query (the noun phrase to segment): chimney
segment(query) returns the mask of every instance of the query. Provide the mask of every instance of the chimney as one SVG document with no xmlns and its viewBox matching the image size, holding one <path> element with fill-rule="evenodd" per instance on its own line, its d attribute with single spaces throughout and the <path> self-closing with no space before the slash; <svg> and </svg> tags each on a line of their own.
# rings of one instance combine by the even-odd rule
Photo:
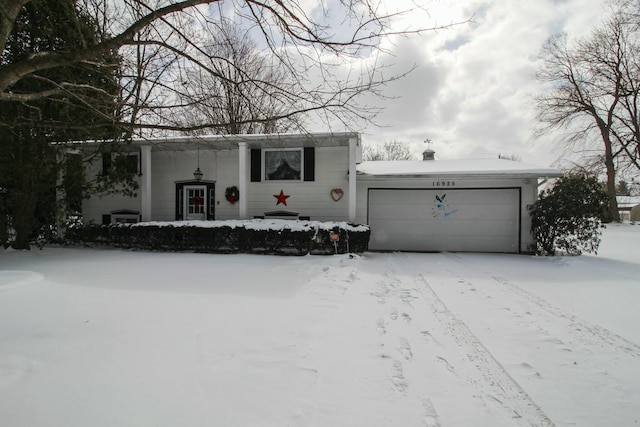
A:
<svg viewBox="0 0 640 427">
<path fill-rule="evenodd" d="M 422 153 L 423 155 L 423 161 L 434 160 L 435 160 L 435 151 L 429 148 L 428 148 Z"/>
</svg>

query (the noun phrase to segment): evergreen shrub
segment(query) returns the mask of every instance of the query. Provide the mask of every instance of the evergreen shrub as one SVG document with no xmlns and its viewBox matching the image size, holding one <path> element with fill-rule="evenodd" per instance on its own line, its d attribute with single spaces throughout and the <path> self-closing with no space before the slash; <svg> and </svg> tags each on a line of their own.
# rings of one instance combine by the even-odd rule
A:
<svg viewBox="0 0 640 427">
<path fill-rule="evenodd" d="M 370 230 L 368 226 L 349 224 L 345 222 L 288 221 L 255 219 L 247 221 L 226 221 L 206 222 L 200 225 L 196 222 L 176 223 L 149 223 L 101 225 L 89 224 L 68 229 L 65 237 L 67 244 L 100 245 L 132 249 L 159 251 L 188 251 L 204 253 L 241 253 L 287 255 L 362 253 L 368 249 Z M 339 240 L 334 242 L 330 236 L 331 232 L 339 236 Z"/>
<path fill-rule="evenodd" d="M 541 255 L 555 255 L 559 252 L 570 255 L 578 255 L 583 252 L 596 253 L 600 243 L 601 229 L 604 228 L 603 221 L 607 212 L 608 198 L 603 185 L 594 176 L 572 173 L 559 178 L 552 187 L 541 192 L 538 200 L 530 209 L 532 220 L 531 230 L 537 240 L 537 253 Z"/>
</svg>

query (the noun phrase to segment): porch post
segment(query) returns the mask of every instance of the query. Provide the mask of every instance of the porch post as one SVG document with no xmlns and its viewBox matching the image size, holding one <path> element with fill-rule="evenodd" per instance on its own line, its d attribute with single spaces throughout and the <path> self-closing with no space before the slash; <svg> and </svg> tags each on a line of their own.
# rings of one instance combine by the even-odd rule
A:
<svg viewBox="0 0 640 427">
<path fill-rule="evenodd" d="M 238 142 L 239 160 L 239 219 L 247 219 L 248 207 L 248 202 L 247 198 L 248 192 L 248 170 L 247 166 L 248 158 L 248 150 L 246 142 Z"/>
<path fill-rule="evenodd" d="M 152 218 L 151 195 L 151 145 L 141 145 L 141 167 L 140 174 L 141 172 L 140 186 L 141 208 L 141 213 L 142 221 L 150 221 Z"/>
<path fill-rule="evenodd" d="M 349 189 L 348 210 L 349 222 L 354 223 L 356 222 L 356 193 L 357 189 L 356 184 L 356 172 L 357 150 L 358 138 L 349 138 L 349 155 L 348 159 L 349 163 L 349 171 L 348 175 L 349 181 Z"/>
</svg>

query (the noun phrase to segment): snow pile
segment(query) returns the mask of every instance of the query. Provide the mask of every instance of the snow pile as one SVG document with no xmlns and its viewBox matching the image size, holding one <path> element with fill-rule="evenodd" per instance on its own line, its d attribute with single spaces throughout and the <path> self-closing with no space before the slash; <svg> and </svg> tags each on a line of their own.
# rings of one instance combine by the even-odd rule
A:
<svg viewBox="0 0 640 427">
<path fill-rule="evenodd" d="M 640 283 L 640 259 L 637 254 L 640 226 L 624 225 L 607 227 L 598 256 L 550 258 L 495 254 L 466 254 L 366 253 L 362 256 L 290 257 L 133 252 L 109 249 L 47 248 L 41 251 L 0 253 L 0 421 L 5 426 L 423 426 L 631 426 L 640 424 Z"/>
<path fill-rule="evenodd" d="M 161 226 L 184 227 L 213 228 L 225 227 L 236 228 L 240 227 L 252 230 L 275 230 L 275 231 L 287 229 L 293 231 L 299 231 L 320 230 L 329 231 L 337 228 L 353 232 L 364 232 L 370 229 L 367 225 L 361 225 L 351 224 L 347 222 L 334 221 L 320 222 L 322 221 L 299 220 L 269 219 L 253 219 L 249 220 L 231 220 L 201 221 L 197 220 L 179 221 L 154 221 L 135 223 L 126 225 L 135 226 Z"/>
</svg>

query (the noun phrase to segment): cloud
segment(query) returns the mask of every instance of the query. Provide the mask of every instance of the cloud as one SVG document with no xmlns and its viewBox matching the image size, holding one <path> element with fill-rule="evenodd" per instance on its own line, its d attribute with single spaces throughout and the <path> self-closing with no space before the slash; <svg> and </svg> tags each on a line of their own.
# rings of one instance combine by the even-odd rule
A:
<svg viewBox="0 0 640 427">
<path fill-rule="evenodd" d="M 378 119 L 385 128 L 368 128 L 364 135 L 365 142 L 378 143 L 394 139 L 409 143 L 418 157 L 424 147 L 423 140 L 430 138 L 439 158 L 491 157 L 503 153 L 517 154 L 526 162 L 548 165 L 552 164 L 556 156 L 550 148 L 552 135 L 542 141 L 534 138 L 535 110 L 532 95 L 541 90 L 535 78 L 535 73 L 540 64 L 539 53 L 543 42 L 554 33 L 565 31 L 576 37 L 584 36 L 599 23 L 602 15 L 602 2 L 598 0 L 568 0 L 564 1 L 542 0 L 534 2 L 506 2 L 502 0 L 446 2 L 429 2 L 432 22 L 456 22 L 473 15 L 472 22 L 398 42 L 391 47 L 393 57 L 388 62 L 399 70 L 414 63 L 418 66 L 405 80 L 388 85 L 385 94 L 395 98 L 383 103 L 386 110 Z"/>
</svg>

